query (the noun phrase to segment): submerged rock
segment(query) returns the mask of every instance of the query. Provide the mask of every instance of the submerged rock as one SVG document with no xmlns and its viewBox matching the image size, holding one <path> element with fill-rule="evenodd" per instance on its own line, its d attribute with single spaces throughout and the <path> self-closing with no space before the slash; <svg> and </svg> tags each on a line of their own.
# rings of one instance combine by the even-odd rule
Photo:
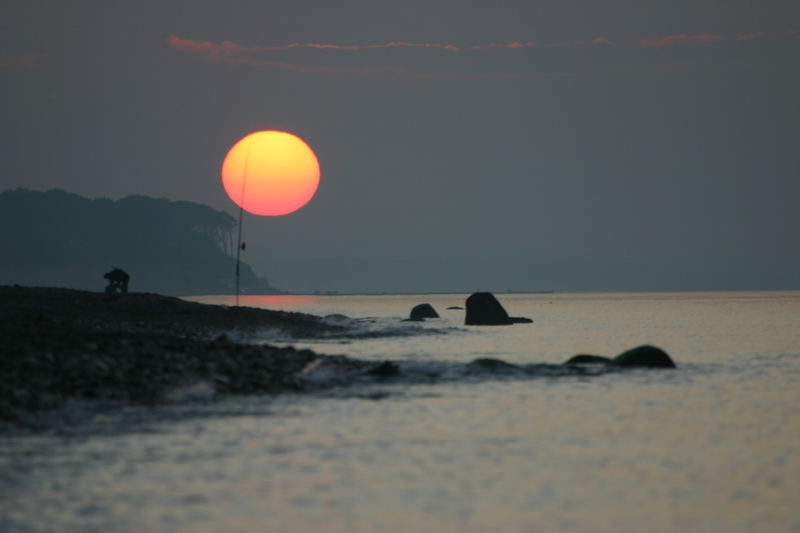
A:
<svg viewBox="0 0 800 533">
<path fill-rule="evenodd" d="M 506 311 L 493 294 L 486 292 L 481 292 L 473 294 L 466 299 L 466 312 L 465 325 L 509 325 L 515 323 L 529 323 L 533 322 L 531 319 L 523 317 L 510 317 Z"/>
<path fill-rule="evenodd" d="M 400 374 L 400 368 L 396 363 L 389 361 L 385 361 L 364 372 L 365 375 L 381 378 L 385 378 L 394 377 Z"/>
<path fill-rule="evenodd" d="M 643 345 L 623 352 L 613 359 L 603 356 L 584 354 L 575 355 L 565 362 L 564 365 L 576 365 L 603 364 L 611 366 L 624 367 L 670 368 L 675 368 L 676 366 L 672 359 L 662 350 L 656 347 L 648 345 Z"/>
<path fill-rule="evenodd" d="M 594 355 L 583 354 L 579 354 L 572 357 L 563 364 L 568 365 L 574 365 L 597 364 L 611 364 L 611 359 L 607 357 Z"/>
<path fill-rule="evenodd" d="M 491 358 L 479 358 L 468 363 L 467 367 L 469 371 L 474 372 L 498 374 L 505 374 L 518 372 L 522 369 L 516 365 L 515 365 L 499 359 Z"/>
<path fill-rule="evenodd" d="M 675 364 L 671 358 L 662 350 L 656 347 L 649 345 L 643 345 L 624 352 L 613 359 L 610 364 L 614 366 L 629 367 L 671 368 L 675 368 Z"/>
<path fill-rule="evenodd" d="M 415 320 L 429 318 L 439 318 L 439 315 L 432 306 L 428 303 L 423 303 L 417 305 L 413 307 L 410 313 L 409 320 Z"/>
</svg>

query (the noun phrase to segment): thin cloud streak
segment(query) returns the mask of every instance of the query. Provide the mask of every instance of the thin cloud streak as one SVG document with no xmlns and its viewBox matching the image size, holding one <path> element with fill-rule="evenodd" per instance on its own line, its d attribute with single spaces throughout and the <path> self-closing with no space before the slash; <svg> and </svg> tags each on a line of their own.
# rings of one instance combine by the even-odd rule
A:
<svg viewBox="0 0 800 533">
<path fill-rule="evenodd" d="M 794 35 L 798 32 L 794 29 L 790 29 L 785 32 L 779 33 L 762 32 L 762 31 L 739 33 L 732 37 L 710 33 L 706 33 L 690 35 L 686 34 L 678 34 L 666 36 L 656 39 L 640 39 L 637 43 L 644 46 L 659 47 L 665 47 L 677 44 L 690 42 L 695 43 L 709 43 L 729 41 L 751 41 L 756 39 L 781 37 L 787 34 Z"/>
<path fill-rule="evenodd" d="M 472 75 L 462 75 L 450 73 L 421 72 L 398 66 L 330 66 L 312 65 L 270 60 L 254 57 L 254 55 L 302 48 L 320 50 L 351 51 L 392 48 L 427 48 L 438 49 L 450 52 L 460 52 L 497 49 L 519 49 L 539 46 L 546 47 L 576 47 L 590 45 L 611 45 L 611 41 L 604 37 L 599 37 L 587 42 L 581 41 L 559 44 L 542 44 L 531 42 L 492 43 L 462 48 L 450 44 L 428 43 L 413 43 L 401 41 L 395 41 L 382 44 L 360 45 L 343 45 L 304 43 L 295 43 L 278 46 L 243 46 L 231 41 L 215 42 L 185 39 L 172 35 L 166 39 L 167 44 L 174 49 L 199 57 L 214 63 L 257 66 L 301 73 L 332 74 L 390 74 L 409 79 L 441 79 L 455 81 L 504 79 L 509 76 L 504 74 Z M 530 73 L 522 76 L 529 77 Z M 517 77 L 513 74 L 509 77 Z"/>
<path fill-rule="evenodd" d="M 708 43 L 728 40 L 728 38 L 724 36 L 708 33 L 694 35 L 680 34 L 667 36 L 654 40 L 642 39 L 638 41 L 642 46 L 664 47 L 673 45 L 680 42 L 695 42 Z"/>
<path fill-rule="evenodd" d="M 523 42 L 493 43 L 463 47 L 445 43 L 421 43 L 401 41 L 394 41 L 378 44 L 356 45 L 341 45 L 322 43 L 292 43 L 284 45 L 268 46 L 243 46 L 230 41 L 225 41 L 218 43 L 185 39 L 172 35 L 167 38 L 167 43 L 174 48 L 187 52 L 205 54 L 213 61 L 222 61 L 231 56 L 241 54 L 275 52 L 304 49 L 343 51 L 358 51 L 397 48 L 412 48 L 435 49 L 456 53 L 457 52 L 494 49 L 518 49 L 536 47 L 573 47 L 602 44 L 612 44 L 608 38 L 600 36 L 587 42 L 583 41 L 557 44 L 544 44 L 531 41 Z"/>
<path fill-rule="evenodd" d="M 176 49 L 208 60 L 214 63 L 221 63 L 237 65 L 246 65 L 273 68 L 292 72 L 326 74 L 391 74 L 411 76 L 415 73 L 401 67 L 387 66 L 366 66 L 362 67 L 340 66 L 321 66 L 260 59 L 246 56 L 247 53 L 258 52 L 263 52 L 265 47 L 245 47 L 229 41 L 225 41 L 221 43 L 183 39 L 173 35 L 167 38 L 167 44 Z"/>
<path fill-rule="evenodd" d="M 608 37 L 600 36 L 588 41 L 549 44 L 530 41 L 516 41 L 505 43 L 493 43 L 460 47 L 452 44 L 434 43 L 418 43 L 395 41 L 379 44 L 355 45 L 340 45 L 321 43 L 295 43 L 273 46 L 244 46 L 231 41 L 215 42 L 186 39 L 171 35 L 165 40 L 170 47 L 211 62 L 238 65 L 247 65 L 278 69 L 292 72 L 316 74 L 359 74 L 363 75 L 388 74 L 410 79 L 441 79 L 467 81 L 525 78 L 535 76 L 569 76 L 571 73 L 531 72 L 480 74 L 467 75 L 441 72 L 420 72 L 401 66 L 368 65 L 364 66 L 337 66 L 304 64 L 266 59 L 264 54 L 301 49 L 353 52 L 368 50 L 396 48 L 412 48 L 435 49 L 453 53 L 466 53 L 493 50 L 514 50 L 534 48 L 574 48 L 588 46 L 617 46 Z M 780 33 L 756 32 L 744 32 L 729 36 L 711 33 L 669 35 L 655 39 L 642 39 L 633 42 L 633 46 L 656 47 L 667 47 L 683 43 L 703 44 L 730 41 L 753 41 L 757 39 L 796 37 L 800 36 L 796 30 L 790 29 Z M 599 69 L 578 72 L 584 73 L 636 71 L 640 69 Z"/>
<path fill-rule="evenodd" d="M 450 44 L 428 43 L 417 43 L 401 41 L 395 41 L 379 44 L 357 45 L 342 45 L 319 43 L 293 43 L 285 45 L 271 46 L 243 46 L 230 41 L 225 41 L 221 43 L 215 43 L 207 41 L 196 41 L 185 39 L 173 35 L 167 38 L 168 45 L 186 51 L 207 53 L 217 59 L 235 54 L 272 52 L 287 51 L 297 49 L 336 50 L 337 51 L 357 51 L 393 48 L 419 48 L 438 49 L 451 52 L 462 51 L 459 47 Z"/>
<path fill-rule="evenodd" d="M 578 41 L 566 43 L 542 43 L 531 41 L 522 42 L 518 41 L 507 43 L 493 43 L 481 45 L 474 45 L 463 49 L 465 50 L 471 50 L 508 49 L 518 49 L 538 47 L 545 48 L 555 48 L 576 47 L 605 44 L 608 45 L 612 44 L 611 40 L 605 37 L 600 36 L 589 41 Z"/>
</svg>

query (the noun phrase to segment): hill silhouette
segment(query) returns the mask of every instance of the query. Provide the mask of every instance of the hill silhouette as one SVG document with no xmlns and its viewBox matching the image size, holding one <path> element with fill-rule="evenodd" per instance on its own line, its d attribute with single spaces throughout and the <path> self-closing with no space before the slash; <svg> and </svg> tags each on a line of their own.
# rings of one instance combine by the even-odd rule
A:
<svg viewBox="0 0 800 533">
<path fill-rule="evenodd" d="M 116 265 L 131 274 L 130 291 L 155 292 L 172 295 L 232 293 L 234 289 L 236 220 L 227 213 L 200 204 L 139 196 L 129 196 L 119 200 L 91 199 L 57 189 L 44 192 L 17 189 L 0 193 L 0 248 L 3 258 L 0 262 L 0 284 L 68 287 L 89 290 L 103 290 L 105 283 L 102 275 Z M 264 278 L 258 278 L 250 266 L 241 264 L 241 287 L 243 292 L 262 293 L 276 292 Z"/>
</svg>

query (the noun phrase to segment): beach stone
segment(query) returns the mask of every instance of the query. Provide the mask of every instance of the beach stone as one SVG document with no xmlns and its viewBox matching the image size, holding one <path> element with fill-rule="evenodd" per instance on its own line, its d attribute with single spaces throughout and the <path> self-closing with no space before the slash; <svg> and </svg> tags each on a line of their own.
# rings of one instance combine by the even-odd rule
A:
<svg viewBox="0 0 800 533">
<path fill-rule="evenodd" d="M 466 310 L 465 325 L 508 325 L 513 323 L 511 319 L 506 311 L 493 294 L 486 292 L 478 292 L 469 296 L 466 301 Z"/>
<path fill-rule="evenodd" d="M 435 310 L 429 303 L 423 303 L 417 305 L 413 307 L 410 313 L 409 319 L 413 320 L 429 318 L 439 318 L 439 314 Z"/>
<path fill-rule="evenodd" d="M 666 352 L 656 347 L 649 345 L 643 345 L 624 352 L 613 359 L 610 364 L 622 367 L 638 367 L 661 368 L 675 368 L 676 365 Z"/>
<path fill-rule="evenodd" d="M 445 309 L 449 310 L 463 310 L 464 308 L 460 306 L 450 306 Z"/>
<path fill-rule="evenodd" d="M 583 354 L 579 354 L 574 356 L 567 360 L 564 364 L 567 365 L 600 364 L 611 364 L 611 359 L 607 357 L 594 355 Z"/>
</svg>

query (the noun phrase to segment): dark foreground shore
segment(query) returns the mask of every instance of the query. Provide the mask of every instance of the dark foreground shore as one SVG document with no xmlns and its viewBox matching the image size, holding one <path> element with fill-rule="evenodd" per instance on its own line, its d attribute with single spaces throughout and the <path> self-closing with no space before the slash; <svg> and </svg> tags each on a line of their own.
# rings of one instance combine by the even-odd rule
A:
<svg viewBox="0 0 800 533">
<path fill-rule="evenodd" d="M 215 394 L 271 393 L 301 388 L 295 376 L 315 360 L 332 358 L 309 351 L 233 342 L 230 335 L 272 331 L 285 338 L 305 338 L 342 333 L 344 328 L 325 323 L 321 318 L 305 314 L 237 307 L 206 305 L 153 294 L 110 295 L 67 289 L 0 286 L 0 420 L 18 420 L 30 413 L 58 408 L 71 400 L 95 400 L 146 403 L 161 401 L 174 388 L 200 382 L 212 384 Z M 353 366 L 368 364 L 350 360 Z"/>
</svg>

